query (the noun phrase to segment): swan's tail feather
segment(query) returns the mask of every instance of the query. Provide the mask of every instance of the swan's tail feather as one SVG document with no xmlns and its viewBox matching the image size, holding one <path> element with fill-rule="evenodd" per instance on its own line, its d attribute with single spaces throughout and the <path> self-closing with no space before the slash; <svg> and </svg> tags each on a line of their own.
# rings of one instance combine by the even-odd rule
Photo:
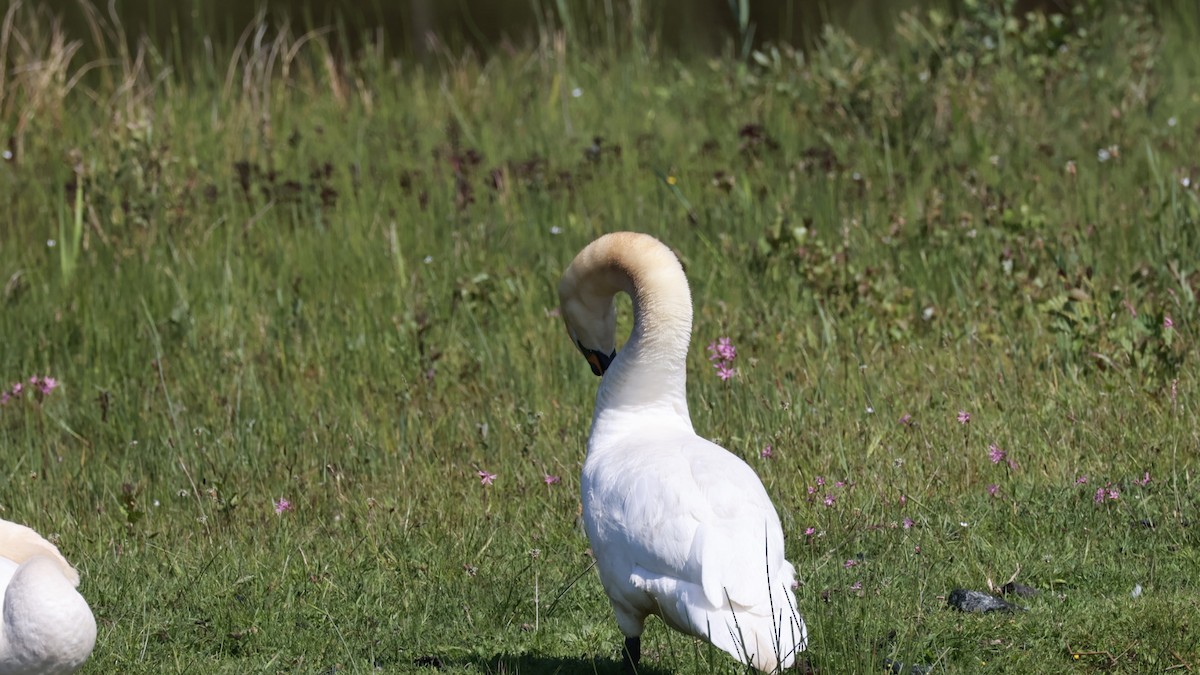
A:
<svg viewBox="0 0 1200 675">
<path fill-rule="evenodd" d="M 763 672 L 774 672 L 794 665 L 797 654 L 807 647 L 807 630 L 802 618 L 795 612 L 781 611 L 772 616 L 758 615 L 728 611 L 727 616 L 723 617 L 724 629 L 711 630 L 708 637 L 712 643 L 744 663 L 748 664 Z"/>
<path fill-rule="evenodd" d="M 672 578 L 635 575 L 635 584 L 659 601 L 657 614 L 669 625 L 682 632 L 705 639 L 741 662 L 765 672 L 772 672 L 792 666 L 798 653 L 805 650 L 807 643 L 807 631 L 789 584 L 776 586 L 771 595 L 782 595 L 784 602 L 778 603 L 772 601 L 765 606 L 749 607 L 737 604 L 726 597 L 723 606 L 715 607 L 707 602 L 703 589 L 697 584 L 682 583 Z M 662 598 L 670 598 L 673 602 L 663 603 Z"/>
</svg>

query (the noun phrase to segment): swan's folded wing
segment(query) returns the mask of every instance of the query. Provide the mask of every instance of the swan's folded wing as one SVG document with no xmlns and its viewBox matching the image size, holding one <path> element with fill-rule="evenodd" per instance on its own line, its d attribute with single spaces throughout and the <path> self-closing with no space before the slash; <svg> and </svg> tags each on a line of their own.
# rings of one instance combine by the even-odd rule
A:
<svg viewBox="0 0 1200 675">
<path fill-rule="evenodd" d="M 730 603 L 743 607 L 764 607 L 771 602 L 772 584 L 768 580 L 791 582 L 794 572 L 784 558 L 784 542 L 778 516 L 759 478 L 747 464 L 709 441 L 699 438 L 689 446 L 694 483 L 711 511 L 701 520 L 695 536 L 698 568 L 703 570 L 702 584 L 706 597 L 718 607 Z"/>
</svg>

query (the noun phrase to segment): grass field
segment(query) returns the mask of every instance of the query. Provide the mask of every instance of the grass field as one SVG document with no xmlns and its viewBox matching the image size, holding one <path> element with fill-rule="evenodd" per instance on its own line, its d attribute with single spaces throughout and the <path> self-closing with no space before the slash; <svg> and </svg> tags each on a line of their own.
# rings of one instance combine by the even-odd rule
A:
<svg viewBox="0 0 1200 675">
<path fill-rule="evenodd" d="M 911 672 L 910 663 L 941 673 L 1185 673 L 1200 669 L 1200 431 L 1196 421 L 1200 211 L 1200 16 L 1194 9 L 1088 6 L 1073 17 L 1024 21 L 970 4 L 959 19 L 930 13 L 903 20 L 885 52 L 855 43 L 831 28 L 811 52 L 766 46 L 748 58 L 673 58 L 628 17 L 615 17 L 604 41 L 549 22 L 539 43 L 483 58 L 444 53 L 427 68 L 391 60 L 382 47 L 347 54 L 326 34 L 255 24 L 236 42 L 185 55 L 146 41 L 128 49 L 120 20 L 94 11 L 91 34 L 64 35 L 37 5 L 13 5 L 0 35 L 0 203 L 0 384 L 11 392 L 0 409 L 0 515 L 51 534 L 80 571 L 100 632 L 87 673 L 619 673 L 619 635 L 579 524 L 579 475 L 596 382 L 556 318 L 556 280 L 577 250 L 602 232 L 629 229 L 655 234 L 684 259 L 696 304 L 689 393 L 695 426 L 756 468 L 780 511 L 812 640 L 806 663 L 819 673 Z M 738 673 L 731 659 L 651 621 L 643 659 L 649 673 Z M 946 606 L 950 590 L 998 587 L 1012 579 L 1042 591 L 1011 614 L 966 615 Z M 725 336 L 738 348 L 734 378 L 719 379 L 704 346 Z"/>
</svg>

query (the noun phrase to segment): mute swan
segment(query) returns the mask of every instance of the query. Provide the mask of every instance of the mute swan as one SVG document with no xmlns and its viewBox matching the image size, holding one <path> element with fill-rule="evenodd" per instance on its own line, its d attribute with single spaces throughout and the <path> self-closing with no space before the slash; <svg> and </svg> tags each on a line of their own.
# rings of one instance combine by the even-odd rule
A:
<svg viewBox="0 0 1200 675">
<path fill-rule="evenodd" d="M 601 379 L 581 481 L 584 523 L 602 582 L 625 640 L 623 659 L 626 672 L 636 670 L 645 619 L 654 613 L 676 630 L 702 638 L 762 672 L 790 667 L 808 639 L 793 593 L 795 570 L 785 558 L 781 522 L 759 478 L 745 462 L 694 432 L 686 403 L 686 363 L 692 320 L 691 296 L 682 265 L 670 249 L 651 235 L 613 232 L 594 241 L 579 253 L 559 281 L 561 312 L 571 339 Z M 614 295 L 625 291 L 632 299 L 635 325 L 619 356 L 615 353 Z"/>
<path fill-rule="evenodd" d="M 77 590 L 79 575 L 55 547 L 30 528 L 0 519 L 0 605 L 2 612 L 0 623 L 0 675 L 65 675 L 78 669 L 92 652 L 96 637 L 96 624 L 90 608 Z"/>
</svg>

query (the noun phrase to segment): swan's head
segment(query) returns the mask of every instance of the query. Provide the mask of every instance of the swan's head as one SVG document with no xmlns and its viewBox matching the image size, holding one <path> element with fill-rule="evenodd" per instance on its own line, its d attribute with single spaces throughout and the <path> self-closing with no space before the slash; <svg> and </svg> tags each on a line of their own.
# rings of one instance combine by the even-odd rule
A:
<svg viewBox="0 0 1200 675">
<path fill-rule="evenodd" d="M 615 358 L 616 309 L 614 301 L 616 270 L 596 259 L 585 249 L 566 270 L 558 285 L 561 315 L 572 343 L 583 354 L 595 375 L 602 376 Z"/>
<path fill-rule="evenodd" d="M 591 306 L 578 296 L 568 297 L 562 294 L 562 287 L 560 283 L 561 313 L 571 341 L 586 359 L 595 375 L 602 376 L 616 357 L 615 344 L 615 331 L 616 321 L 615 304 L 610 297 L 604 307 Z"/>
</svg>

